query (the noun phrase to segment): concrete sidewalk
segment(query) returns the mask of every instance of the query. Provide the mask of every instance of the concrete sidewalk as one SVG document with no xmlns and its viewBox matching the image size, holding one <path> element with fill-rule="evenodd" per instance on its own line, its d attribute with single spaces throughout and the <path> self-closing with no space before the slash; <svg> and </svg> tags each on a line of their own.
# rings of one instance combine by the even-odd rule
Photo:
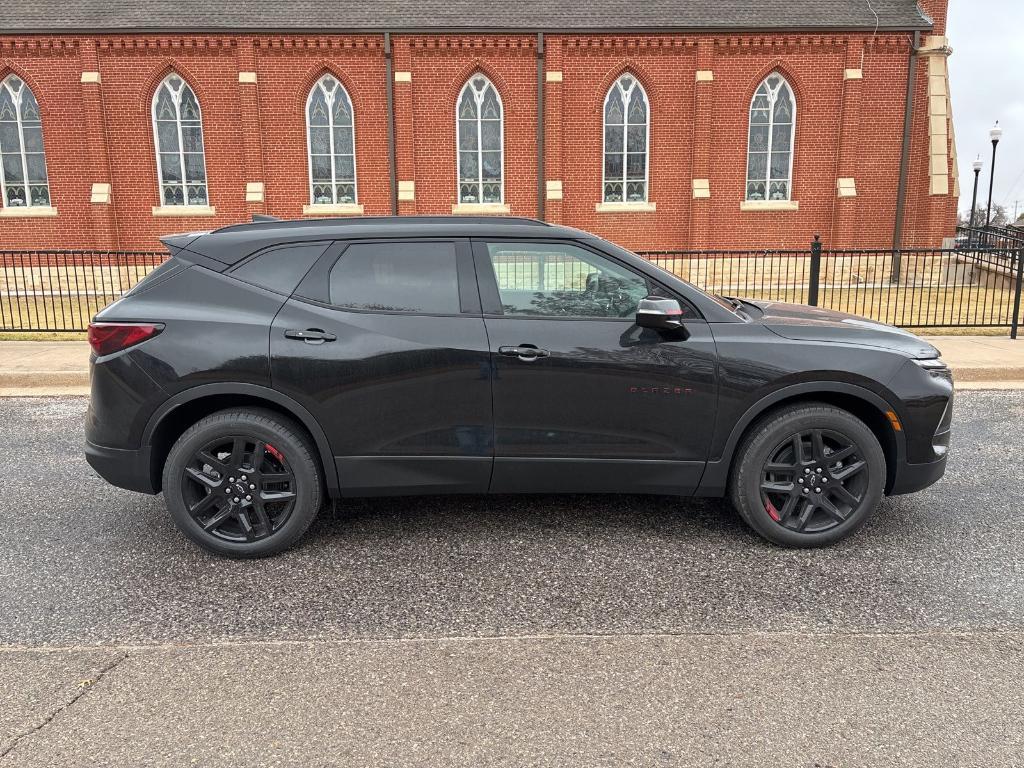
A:
<svg viewBox="0 0 1024 768">
<path fill-rule="evenodd" d="M 87 395 L 89 385 L 88 372 L 89 346 L 85 341 L 75 342 L 0 341 L 0 396 Z M 936 345 L 952 368 L 959 389 L 995 389 L 1024 388 L 1024 339 L 1012 340 L 1006 337 L 976 336 L 930 336 L 926 339 Z"/>
<path fill-rule="evenodd" d="M 56 766 L 425 766 L 606 766 L 1017 765 L 1024 749 L 1024 646 L 1019 632 L 903 635 L 779 634 L 517 637 L 163 646 L 0 650 L 0 763 L 11 768 L 52 768 Z"/>
</svg>

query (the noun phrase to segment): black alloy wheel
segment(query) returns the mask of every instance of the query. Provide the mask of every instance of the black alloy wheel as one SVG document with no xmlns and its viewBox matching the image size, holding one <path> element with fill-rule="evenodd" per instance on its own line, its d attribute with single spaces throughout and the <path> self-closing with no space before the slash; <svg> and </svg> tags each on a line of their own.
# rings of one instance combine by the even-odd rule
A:
<svg viewBox="0 0 1024 768">
<path fill-rule="evenodd" d="M 222 411 L 203 418 L 187 429 L 170 450 L 164 468 L 162 486 L 169 511 L 177 527 L 191 539 L 210 551 L 233 557 L 264 557 L 284 550 L 301 537 L 318 514 L 323 498 L 322 470 L 313 441 L 299 424 L 276 412 L 256 408 Z"/>
<path fill-rule="evenodd" d="M 781 408 L 751 426 L 734 455 L 729 490 L 731 501 L 745 522 L 764 538 L 781 545 L 796 547 L 817 547 L 837 542 L 860 528 L 880 504 L 886 481 L 886 457 L 876 435 L 865 423 L 848 411 L 822 403 L 804 403 Z"/>
<path fill-rule="evenodd" d="M 760 489 L 765 510 L 776 523 L 791 530 L 812 533 L 824 532 L 842 524 L 862 503 L 868 484 L 867 462 L 862 458 L 860 449 L 850 438 L 834 430 L 812 429 L 795 434 L 777 446 L 763 465 Z"/>
<path fill-rule="evenodd" d="M 182 473 L 182 494 L 191 516 L 209 535 L 231 542 L 253 542 L 270 536 L 286 522 L 296 503 L 295 477 L 283 453 L 271 444 L 253 436 L 231 435 L 213 440 L 194 453 L 191 460 Z"/>
</svg>

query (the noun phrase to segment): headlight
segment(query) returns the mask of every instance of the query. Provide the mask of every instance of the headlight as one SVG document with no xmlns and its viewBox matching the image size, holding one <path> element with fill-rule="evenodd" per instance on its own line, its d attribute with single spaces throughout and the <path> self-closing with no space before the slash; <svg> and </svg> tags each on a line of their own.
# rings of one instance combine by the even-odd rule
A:
<svg viewBox="0 0 1024 768">
<path fill-rule="evenodd" d="M 939 358 L 931 358 L 927 359 L 913 359 L 914 363 L 932 377 L 952 381 L 952 373 L 947 364 Z"/>
</svg>

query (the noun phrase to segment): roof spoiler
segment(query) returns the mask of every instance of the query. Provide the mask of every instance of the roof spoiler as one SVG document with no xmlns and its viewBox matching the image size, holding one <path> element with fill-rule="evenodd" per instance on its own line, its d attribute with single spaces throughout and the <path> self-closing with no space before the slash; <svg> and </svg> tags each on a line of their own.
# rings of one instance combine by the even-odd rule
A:
<svg viewBox="0 0 1024 768">
<path fill-rule="evenodd" d="M 179 251 L 184 249 L 195 240 L 209 232 L 207 231 L 196 231 L 194 232 L 172 234 L 160 238 L 160 242 L 164 244 L 170 252 L 172 257 Z"/>
</svg>

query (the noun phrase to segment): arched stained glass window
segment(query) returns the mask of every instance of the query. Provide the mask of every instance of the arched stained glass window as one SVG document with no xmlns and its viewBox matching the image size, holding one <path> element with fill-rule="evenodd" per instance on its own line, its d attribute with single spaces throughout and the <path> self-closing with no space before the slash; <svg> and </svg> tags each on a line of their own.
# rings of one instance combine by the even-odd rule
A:
<svg viewBox="0 0 1024 768">
<path fill-rule="evenodd" d="M 0 84 L 0 190 L 4 206 L 12 208 L 37 206 L 46 207 L 51 205 L 49 192 L 39 106 L 31 90 L 20 77 L 10 74 Z"/>
<path fill-rule="evenodd" d="M 604 107 L 604 151 L 603 202 L 628 202 L 641 203 L 647 201 L 648 183 L 649 106 L 643 87 L 632 74 L 623 74 L 611 87 L 606 97 Z"/>
<path fill-rule="evenodd" d="M 458 159 L 458 199 L 460 203 L 503 203 L 503 107 L 499 94 L 490 81 L 482 74 L 475 74 L 466 84 L 460 94 L 456 107 Z"/>
<path fill-rule="evenodd" d="M 193 91 L 180 75 L 172 73 L 158 87 L 153 99 L 152 112 L 161 200 L 163 206 L 187 205 L 208 206 L 208 199 L 201 112 L 199 103 Z"/>
<path fill-rule="evenodd" d="M 796 104 L 792 89 L 780 73 L 774 71 L 758 87 L 751 102 L 749 125 L 746 199 L 751 201 L 772 200 L 789 200 L 791 195 L 794 137 L 796 117 Z"/>
<path fill-rule="evenodd" d="M 357 203 L 353 105 L 347 92 L 334 75 L 326 74 L 314 85 L 307 100 L 306 113 L 311 197 L 311 203 L 319 205 L 352 204 Z"/>
</svg>

